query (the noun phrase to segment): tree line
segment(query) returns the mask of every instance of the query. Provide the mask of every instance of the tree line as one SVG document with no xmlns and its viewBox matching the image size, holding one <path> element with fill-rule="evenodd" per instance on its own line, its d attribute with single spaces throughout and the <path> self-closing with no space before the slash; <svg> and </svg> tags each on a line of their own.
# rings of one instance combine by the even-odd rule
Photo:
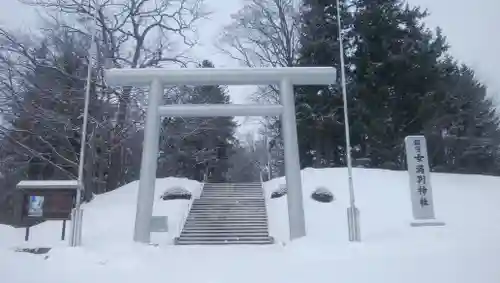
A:
<svg viewBox="0 0 500 283">
<path fill-rule="evenodd" d="M 90 201 L 94 195 L 107 192 L 139 178 L 143 136 L 143 129 L 148 89 L 126 87 L 112 88 L 107 86 L 103 74 L 105 68 L 141 68 L 180 67 L 213 68 L 213 63 L 208 60 L 197 62 L 185 54 L 196 44 L 196 26 L 207 14 L 201 0 L 162 1 L 132 0 L 115 1 L 51 0 L 22 0 L 23 4 L 37 7 L 41 15 L 38 28 L 31 32 L 0 28 L 0 195 L 0 222 L 7 222 L 13 206 L 14 186 L 21 180 L 77 179 L 80 155 L 85 89 L 88 69 L 91 73 L 89 118 L 84 169 L 85 200 Z M 163 118 L 158 161 L 158 177 L 177 176 L 200 180 L 207 178 L 216 181 L 224 180 L 234 159 L 246 154 L 246 150 L 235 137 L 236 123 L 230 118 Z M 179 86 L 164 90 L 165 103 L 230 103 L 229 96 L 224 86 Z M 244 173 L 256 175 L 254 168 Z M 234 169 L 232 175 L 237 175 Z"/>
<path fill-rule="evenodd" d="M 352 148 L 351 152 L 357 164 L 366 167 L 393 169 L 403 169 L 405 165 L 404 138 L 409 135 L 425 135 L 428 142 L 430 164 L 434 171 L 499 175 L 499 122 L 495 107 L 486 93 L 486 87 L 478 81 L 472 69 L 453 58 L 448 51 L 449 46 L 441 29 L 431 30 L 423 24 L 429 12 L 400 0 L 341 0 L 338 8 L 335 0 L 251 0 L 233 19 L 220 39 L 220 48 L 232 58 L 247 66 L 332 66 L 340 70 L 339 38 L 338 31 L 342 32 L 345 51 L 348 105 Z M 346 155 L 343 100 L 341 93 L 340 75 L 335 86 L 298 86 L 295 91 L 301 167 L 327 167 L 346 166 Z M 282 148 L 280 119 L 266 119 L 265 126 L 277 151 Z M 280 98 L 276 86 L 260 87 L 253 96 L 256 101 L 275 102 Z M 277 154 L 272 162 L 282 164 L 282 159 Z M 341 16 L 341 26 L 337 26 L 337 8 Z M 273 164 L 274 170 L 281 174 L 278 164 Z"/>
<path fill-rule="evenodd" d="M 109 88 L 103 76 L 104 68 L 215 67 L 211 60 L 196 61 L 187 54 L 196 44 L 196 27 L 204 23 L 208 14 L 202 0 L 159 1 L 135 0 L 106 1 L 84 0 L 19 0 L 26 5 L 36 6 L 41 12 L 39 28 L 31 33 L 0 27 L 0 202 L 10 204 L 13 189 L 18 181 L 26 179 L 76 179 L 80 157 L 82 117 L 87 70 L 91 70 L 89 126 L 84 167 L 85 200 L 91 200 L 94 194 L 107 192 L 139 178 L 144 118 L 147 105 L 147 88 Z M 230 58 L 248 66 L 332 66 L 340 69 L 338 29 L 344 36 L 349 113 L 353 157 L 368 167 L 398 169 L 404 166 L 403 138 L 408 135 L 423 134 L 427 137 L 431 166 L 435 171 L 498 174 L 499 151 L 497 145 L 499 140 L 498 119 L 493 105 L 486 95 L 486 88 L 476 78 L 473 71 L 450 56 L 446 39 L 439 29 L 432 31 L 422 23 L 428 12 L 399 0 L 341 0 L 338 8 L 335 0 L 247 0 L 216 40 L 215 45 Z M 279 118 L 266 118 L 260 139 L 249 137 L 242 141 L 234 137 L 237 125 L 232 118 L 192 118 L 166 117 L 162 121 L 157 177 L 178 176 L 199 180 L 226 181 L 258 181 L 262 172 L 270 170 L 274 177 L 283 173 L 283 145 Z M 345 154 L 344 112 L 340 83 L 329 86 L 302 86 L 295 89 L 301 167 L 333 167 L 346 165 Z M 231 103 L 226 86 L 177 86 L 164 90 L 165 103 Z M 259 86 L 253 96 L 257 102 L 274 103 L 279 101 L 277 86 Z M 337 8 L 342 16 L 342 26 L 337 25 Z M 94 43 L 91 38 L 95 16 L 96 22 Z"/>
</svg>

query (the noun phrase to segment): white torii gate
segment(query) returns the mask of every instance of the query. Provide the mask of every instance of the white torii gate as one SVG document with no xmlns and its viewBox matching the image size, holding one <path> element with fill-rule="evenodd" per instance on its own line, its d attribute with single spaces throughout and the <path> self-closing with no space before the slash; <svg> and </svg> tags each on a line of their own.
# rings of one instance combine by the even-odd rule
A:
<svg viewBox="0 0 500 283">
<path fill-rule="evenodd" d="M 305 236 L 306 232 L 302 195 L 301 176 L 299 160 L 293 85 L 321 85 L 334 84 L 336 80 L 336 69 L 329 67 L 285 67 L 281 68 L 241 68 L 235 69 L 207 68 L 185 69 L 109 69 L 105 71 L 105 77 L 109 86 L 150 86 L 147 113 L 145 126 L 142 158 L 134 235 L 134 242 L 150 243 L 150 222 L 153 210 L 158 149 L 160 130 L 160 120 L 161 116 L 180 117 L 261 116 L 281 116 L 284 147 L 285 168 L 290 236 L 291 240 Z M 270 85 L 275 84 L 280 86 L 281 105 L 240 105 L 230 104 L 208 105 L 163 105 L 162 101 L 165 85 Z"/>
</svg>

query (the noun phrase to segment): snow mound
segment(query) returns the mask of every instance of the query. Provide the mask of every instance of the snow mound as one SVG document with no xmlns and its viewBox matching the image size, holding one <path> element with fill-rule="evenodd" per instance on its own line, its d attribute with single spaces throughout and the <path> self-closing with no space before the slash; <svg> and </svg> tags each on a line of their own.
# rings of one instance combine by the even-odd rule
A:
<svg viewBox="0 0 500 283">
<path fill-rule="evenodd" d="M 311 197 L 313 200 L 324 203 L 329 203 L 335 200 L 334 195 L 330 192 L 332 191 L 328 190 L 326 187 L 320 186 L 322 187 L 319 187 L 312 192 Z"/>
<path fill-rule="evenodd" d="M 188 200 L 191 199 L 192 195 L 190 191 L 183 187 L 177 186 L 168 189 L 162 194 L 161 199 L 166 200 L 171 200 L 184 199 Z"/>
<path fill-rule="evenodd" d="M 287 188 L 286 184 L 280 184 L 278 189 L 272 192 L 270 198 L 272 199 L 279 198 L 286 195 L 287 193 Z"/>
</svg>

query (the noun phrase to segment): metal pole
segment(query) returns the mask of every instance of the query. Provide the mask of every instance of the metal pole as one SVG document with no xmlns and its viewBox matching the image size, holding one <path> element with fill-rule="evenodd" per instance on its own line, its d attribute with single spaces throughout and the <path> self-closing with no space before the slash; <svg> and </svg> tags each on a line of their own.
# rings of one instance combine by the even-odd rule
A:
<svg viewBox="0 0 500 283">
<path fill-rule="evenodd" d="M 61 240 L 63 241 L 65 240 L 66 228 L 66 220 L 63 220 L 62 227 Z"/>
<path fill-rule="evenodd" d="M 156 78 L 151 84 L 148 101 L 146 121 L 145 123 L 143 149 L 140 176 L 134 234 L 134 242 L 150 243 L 150 223 L 153 210 L 156 174 L 157 168 L 157 160 L 159 143 L 160 125 L 159 106 L 162 100 L 164 88 L 163 84 Z"/>
<path fill-rule="evenodd" d="M 269 144 L 268 140 L 267 131 L 265 136 L 264 137 L 264 141 L 266 146 L 266 150 L 267 168 L 268 169 L 267 171 L 268 179 L 266 180 L 270 181 L 272 177 L 271 168 L 271 156 Z"/>
<path fill-rule="evenodd" d="M 285 169 L 286 176 L 287 196 L 290 237 L 290 241 L 306 235 L 305 218 L 304 213 L 302 191 L 301 180 L 300 163 L 298 149 L 297 129 L 296 125 L 295 108 L 294 96 L 292 83 L 287 79 L 283 79 L 280 85 L 281 103 L 283 104 L 282 125 L 282 129 L 284 141 Z"/>
<path fill-rule="evenodd" d="M 72 209 L 70 219 L 71 219 L 70 226 L 70 235 L 68 243 L 69 241 L 69 246 L 74 247 L 75 245 L 75 239 L 74 241 L 75 235 L 75 230 L 76 226 L 74 222 L 76 221 L 76 209 Z"/>
<path fill-rule="evenodd" d="M 91 47 L 89 51 L 89 62 L 87 74 L 86 88 L 84 102 L 83 123 L 82 127 L 81 142 L 80 155 L 78 171 L 78 181 L 79 187 L 77 191 L 76 204 L 76 208 L 79 210 L 81 202 L 81 195 L 83 187 L 84 158 L 85 150 L 88 120 L 88 113 L 90 96 L 91 80 L 91 75 L 93 63 L 93 51 L 95 48 L 95 29 L 91 36 Z"/>
<path fill-rule="evenodd" d="M 88 119 L 89 106 L 91 82 L 92 69 L 94 62 L 94 55 L 96 55 L 97 47 L 95 42 L 97 26 L 96 21 L 99 5 L 96 5 L 93 20 L 94 22 L 91 31 L 91 45 L 89 51 L 88 65 L 84 105 L 83 120 L 81 136 L 81 145 L 79 158 L 78 177 L 78 187 L 76 197 L 75 208 L 78 213 L 75 213 L 75 216 L 79 215 L 81 204 L 81 199 L 84 188 L 83 180 L 85 155 L 86 142 Z M 70 244 L 73 246 L 79 246 L 81 237 L 82 225 L 81 218 L 75 217 L 71 224 L 71 238 L 75 240 Z M 89 5 L 91 8 L 91 4 L 89 0 Z"/>
<path fill-rule="evenodd" d="M 346 145 L 346 149 L 348 173 L 348 181 L 350 201 L 350 206 L 347 211 L 348 218 L 349 240 L 352 241 L 360 241 L 359 212 L 355 205 L 355 198 L 352 171 L 351 146 L 350 137 L 350 130 L 348 116 L 348 108 L 346 86 L 344 54 L 342 31 L 340 7 L 340 1 L 337 0 L 337 14 L 338 32 L 340 51 L 341 77 L 341 83 L 343 99 L 345 125 Z"/>
</svg>

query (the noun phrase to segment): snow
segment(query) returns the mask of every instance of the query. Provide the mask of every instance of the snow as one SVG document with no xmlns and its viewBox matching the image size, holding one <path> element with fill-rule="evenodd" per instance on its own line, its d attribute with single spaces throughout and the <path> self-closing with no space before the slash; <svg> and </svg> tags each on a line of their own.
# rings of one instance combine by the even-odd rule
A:
<svg viewBox="0 0 500 283">
<path fill-rule="evenodd" d="M 82 237 L 85 247 L 103 247 L 127 245 L 132 241 L 135 217 L 138 180 L 116 190 L 96 197 L 93 201 L 83 206 L 84 211 Z M 172 242 L 173 237 L 177 236 L 176 232 L 180 230 L 180 224 L 191 201 L 187 200 L 164 201 L 160 198 L 167 190 L 173 187 L 183 187 L 197 197 L 201 192 L 201 183 L 186 179 L 166 178 L 156 180 L 155 189 L 154 216 L 169 216 L 169 230 L 173 231 L 166 236 L 162 233 L 152 233 L 152 240 L 159 244 L 168 244 Z M 62 221 L 51 221 L 36 226 L 30 229 L 30 239 L 28 243 L 24 242 L 25 229 L 16 229 L 0 225 L 0 248 L 17 246 L 30 247 L 46 246 L 66 248 L 67 242 L 60 241 L 62 226 Z M 69 231 L 69 222 L 67 226 Z M 0 272 L 2 267 L 0 263 Z"/>
<path fill-rule="evenodd" d="M 18 183 L 17 187 L 20 189 L 41 189 L 77 189 L 78 187 L 78 181 L 74 180 L 28 180 L 30 181 L 25 180 Z"/>
<path fill-rule="evenodd" d="M 307 237 L 292 242 L 288 241 L 288 225 L 286 197 L 269 199 L 270 194 L 285 180 L 277 178 L 265 184 L 271 234 L 277 239 L 277 244 L 268 246 L 221 246 L 207 247 L 171 245 L 171 235 L 157 233 L 153 238 L 158 247 L 132 243 L 132 231 L 135 214 L 136 182 L 99 197 L 85 207 L 83 237 L 84 247 L 70 248 L 58 239 L 60 235 L 60 222 L 44 223 L 32 228 L 32 240 L 27 244 L 23 243 L 24 230 L 0 226 L 0 273 L 9 283 L 26 282 L 48 283 L 129 282 L 202 282 L 206 283 L 259 282 L 288 283 L 300 282 L 401 283 L 433 282 L 440 283 L 500 282 L 500 225 L 500 178 L 472 175 L 432 174 L 435 209 L 438 220 L 447 223 L 442 227 L 409 227 L 412 220 L 407 172 L 361 169 L 354 169 L 356 201 L 361 213 L 362 243 L 348 243 L 347 238 L 346 209 L 349 203 L 345 168 L 333 169 L 303 169 L 303 194 L 307 225 Z M 190 201 L 183 200 L 161 201 L 159 196 L 171 186 L 183 186 L 194 194 L 199 193 L 200 184 L 186 179 L 169 178 L 157 180 L 155 215 L 168 215 L 171 226 L 175 228 L 184 217 Z M 325 187 L 335 195 L 336 201 L 329 203 L 319 203 L 309 197 L 317 187 Z M 49 246 L 54 248 L 47 256 L 13 252 L 14 247 Z"/>
</svg>

